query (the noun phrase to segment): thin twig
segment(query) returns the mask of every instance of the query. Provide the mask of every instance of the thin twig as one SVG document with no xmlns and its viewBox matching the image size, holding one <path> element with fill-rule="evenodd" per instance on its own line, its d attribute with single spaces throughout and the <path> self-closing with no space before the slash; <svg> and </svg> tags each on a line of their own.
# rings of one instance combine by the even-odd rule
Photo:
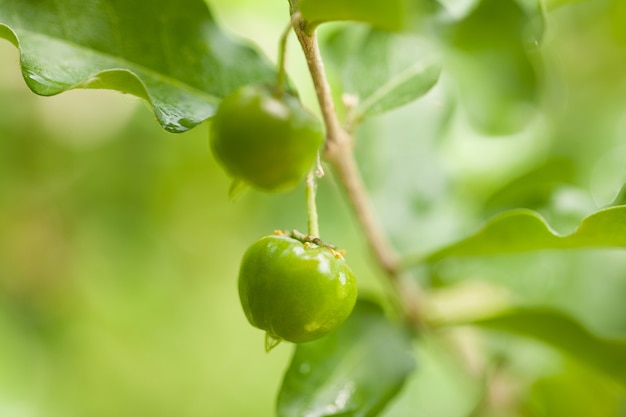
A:
<svg viewBox="0 0 626 417">
<path fill-rule="evenodd" d="M 278 57 L 277 64 L 277 85 L 279 90 L 281 91 L 285 89 L 286 81 L 286 57 L 287 43 L 289 35 L 295 22 L 299 20 L 301 15 L 297 12 L 291 16 L 290 21 L 288 25 L 285 29 L 281 35 L 279 45 Z"/>
</svg>

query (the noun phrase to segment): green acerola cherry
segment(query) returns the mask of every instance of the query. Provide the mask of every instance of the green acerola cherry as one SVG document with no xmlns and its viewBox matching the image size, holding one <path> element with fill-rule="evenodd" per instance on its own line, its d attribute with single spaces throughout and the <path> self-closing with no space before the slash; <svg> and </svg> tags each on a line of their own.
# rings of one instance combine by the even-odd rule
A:
<svg viewBox="0 0 626 417">
<path fill-rule="evenodd" d="M 350 314 L 355 304 L 357 296 L 356 279 L 341 255 L 328 247 L 303 242 L 284 235 L 270 235 L 262 238 L 249 247 L 242 259 L 239 276 L 239 295 L 244 312 L 250 324 L 265 331 L 267 336 L 266 347 L 269 351 L 280 339 L 298 343 L 311 341 L 321 337 L 336 329 Z"/>
<path fill-rule="evenodd" d="M 313 165 L 323 141 L 323 128 L 319 120 L 302 106 L 298 99 L 289 93 L 277 91 L 262 85 L 250 85 L 242 88 L 223 99 L 212 121 L 210 133 L 210 141 L 212 149 L 217 159 L 232 177 L 259 189 L 272 192 L 285 191 L 293 188 L 299 184 Z"/>
</svg>

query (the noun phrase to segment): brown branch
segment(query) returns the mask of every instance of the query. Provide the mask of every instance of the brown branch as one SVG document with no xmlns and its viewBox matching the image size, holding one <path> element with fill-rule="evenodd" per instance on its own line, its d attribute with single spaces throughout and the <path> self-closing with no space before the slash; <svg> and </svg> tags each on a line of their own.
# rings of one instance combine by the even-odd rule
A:
<svg viewBox="0 0 626 417">
<path fill-rule="evenodd" d="M 407 318 L 415 325 L 419 325 L 421 321 L 418 309 L 420 293 L 415 282 L 399 271 L 399 257 L 389 242 L 374 212 L 356 162 L 353 151 L 354 143 L 353 137 L 342 127 L 337 115 L 330 88 L 319 49 L 315 31 L 308 31 L 306 21 L 301 19 L 294 24 L 294 29 L 303 50 L 312 79 L 326 129 L 326 141 L 324 157 L 333 167 L 343 188 L 368 242 L 370 249 L 381 268 L 385 271 L 400 299 Z M 292 14 L 295 6 L 292 2 Z"/>
</svg>

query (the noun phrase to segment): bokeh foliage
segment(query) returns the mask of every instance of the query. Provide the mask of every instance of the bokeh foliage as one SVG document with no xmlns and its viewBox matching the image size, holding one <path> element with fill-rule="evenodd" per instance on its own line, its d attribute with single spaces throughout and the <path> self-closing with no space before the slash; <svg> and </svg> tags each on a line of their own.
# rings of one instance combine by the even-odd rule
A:
<svg viewBox="0 0 626 417">
<path fill-rule="evenodd" d="M 227 199 L 228 180 L 209 154 L 206 124 L 179 136 L 163 132 L 146 106 L 127 96 L 94 91 L 65 93 L 52 99 L 33 96 L 21 78 L 16 48 L 3 41 L 0 56 L 0 416 L 212 416 L 273 415 L 275 397 L 292 349 L 284 345 L 265 355 L 261 334 L 248 326 L 238 304 L 235 281 L 240 255 L 251 241 L 276 228 L 305 228 L 303 191 L 270 197 L 251 191 L 233 202 Z M 614 202 L 626 180 L 626 10 L 621 0 L 547 1 L 541 26 L 520 24 L 537 2 L 474 0 L 464 9 L 442 0 L 459 21 L 440 33 L 411 34 L 442 49 L 446 66 L 436 87 L 419 101 L 367 121 L 358 130 L 358 159 L 384 226 L 402 252 L 424 254 L 474 233 L 494 214 L 518 208 L 531 209 L 561 234 L 570 233 L 584 218 Z M 443 338 L 459 341 L 491 371 L 485 378 L 494 393 L 478 385 L 441 340 L 422 340 L 416 346 L 418 370 L 385 415 L 400 417 L 412 412 L 430 416 L 624 416 L 625 389 L 576 359 L 523 337 L 465 328 L 446 332 Z M 622 250 L 577 249 L 443 260 L 414 272 L 432 292 L 433 314 L 451 322 L 499 304 L 550 307 L 569 315 L 600 340 L 626 337 L 626 261 Z M 361 237 L 330 174 L 319 186 L 323 238 L 345 248 L 364 292 L 383 293 Z M 215 15 L 236 33 L 252 37 L 270 57 L 287 18 L 287 3 L 242 1 L 210 2 Z M 501 25 L 536 45 L 523 44 L 513 51 L 481 29 L 505 12 Z M 308 106 L 315 109 L 301 57 L 293 46 L 288 56 L 292 76 Z M 336 51 L 336 27 L 321 27 L 324 53 L 329 60 Z M 337 92 L 345 85 L 345 77 L 329 68 Z"/>
</svg>

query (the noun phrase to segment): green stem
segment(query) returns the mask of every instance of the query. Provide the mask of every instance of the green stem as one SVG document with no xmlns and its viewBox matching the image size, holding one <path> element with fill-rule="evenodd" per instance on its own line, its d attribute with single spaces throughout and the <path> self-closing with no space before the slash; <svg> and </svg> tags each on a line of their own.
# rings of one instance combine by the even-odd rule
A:
<svg viewBox="0 0 626 417">
<path fill-rule="evenodd" d="M 305 188 L 307 212 L 308 224 L 308 235 L 315 238 L 319 238 L 320 237 L 316 197 L 317 186 L 315 169 L 312 169 L 307 176 Z"/>
<path fill-rule="evenodd" d="M 280 38 L 279 42 L 279 46 L 277 64 L 277 86 L 280 91 L 284 91 L 286 84 L 286 64 L 285 66 L 287 44 L 289 35 L 293 27 L 294 23 L 299 17 L 299 13 L 295 13 L 297 14 L 292 15 L 290 21 L 288 25 L 283 32 Z"/>
</svg>

